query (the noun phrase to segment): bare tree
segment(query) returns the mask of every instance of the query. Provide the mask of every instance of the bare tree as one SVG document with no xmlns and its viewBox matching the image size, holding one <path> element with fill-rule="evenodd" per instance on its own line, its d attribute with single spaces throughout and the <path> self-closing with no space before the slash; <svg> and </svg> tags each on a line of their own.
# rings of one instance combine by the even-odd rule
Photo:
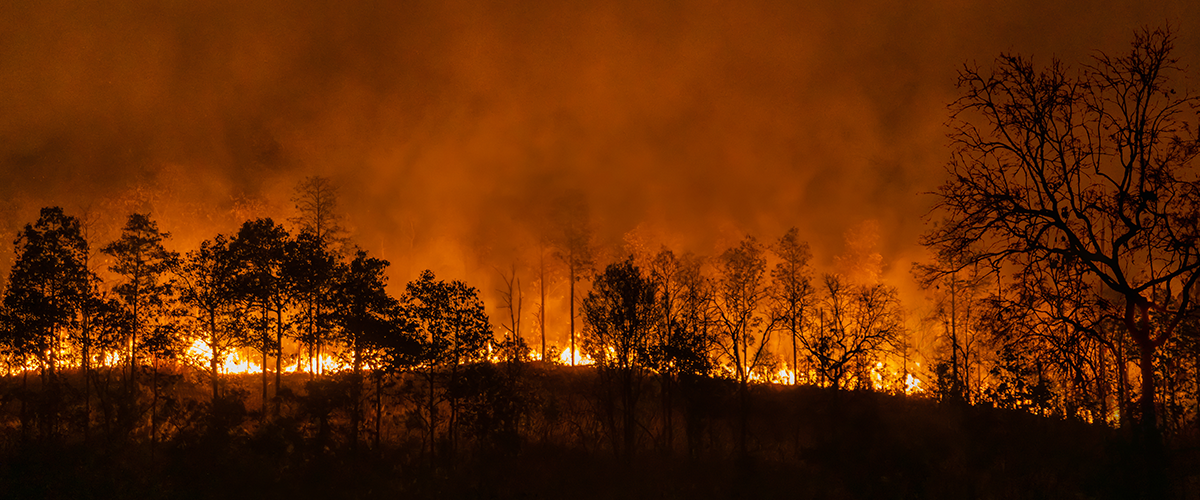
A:
<svg viewBox="0 0 1200 500">
<path fill-rule="evenodd" d="M 302 336 L 308 346 L 310 366 L 316 359 L 316 368 L 310 367 L 310 374 L 321 371 L 322 350 L 327 332 L 324 318 L 328 293 L 331 289 L 334 264 L 347 253 L 349 242 L 346 229 L 342 225 L 343 216 L 338 210 L 338 188 L 329 178 L 320 176 L 309 176 L 297 183 L 292 200 L 299 215 L 288 220 L 298 229 L 297 242 L 290 260 L 297 264 L 300 275 L 299 291 L 304 305 L 302 316 L 305 331 Z"/>
<path fill-rule="evenodd" d="M 766 278 L 766 263 L 762 246 L 751 235 L 738 245 L 726 250 L 717 260 L 717 283 L 712 303 L 717 323 L 716 345 L 721 359 L 738 385 L 741 404 L 739 450 L 744 455 L 746 451 L 749 384 L 770 369 L 773 362 L 768 347 L 771 336 L 781 326 L 777 318 L 765 312 L 765 306 L 771 295 Z"/>
<path fill-rule="evenodd" d="M 1120 319 L 1128 336 L 1137 344 L 1142 377 L 1140 405 L 1143 427 L 1151 443 L 1162 442 L 1155 409 L 1155 354 L 1194 310 L 1193 290 L 1200 275 L 1200 180 L 1193 162 L 1200 153 L 1194 123 L 1186 115 L 1199 103 L 1195 95 L 1174 89 L 1170 80 L 1181 72 L 1171 54 L 1175 40 L 1169 30 L 1144 30 L 1135 35 L 1130 52 L 1115 58 L 1101 53 L 1074 78 L 1058 60 L 1041 70 L 1020 56 L 1002 55 L 990 72 L 969 66 L 960 71 L 958 85 L 963 95 L 952 106 L 953 159 L 946 166 L 950 179 L 936 191 L 939 224 L 923 238 L 923 243 L 964 266 L 979 262 L 1019 266 L 1051 257 L 1080 265 L 1101 295 L 1104 288 L 1125 302 Z"/>
<path fill-rule="evenodd" d="M 514 264 L 508 274 L 500 272 L 505 287 L 498 290 L 500 294 L 503 308 L 508 310 L 508 323 L 500 325 L 505 331 L 505 338 L 498 345 L 504 361 L 513 362 L 528 358 L 527 346 L 522 336 L 521 323 L 523 311 L 523 289 Z"/>
<path fill-rule="evenodd" d="M 871 388 L 870 370 L 874 364 L 900 340 L 903 326 L 896 289 L 882 284 L 849 285 L 840 275 L 825 274 L 822 281 L 823 297 L 818 309 L 818 323 L 810 335 L 800 337 L 804 348 L 817 364 L 816 368 L 822 383 L 834 388 L 846 388 L 852 376 L 858 388 Z"/>
<path fill-rule="evenodd" d="M 771 272 L 773 284 L 775 314 L 790 334 L 792 355 L 791 366 L 793 373 L 793 384 L 797 382 L 799 374 L 799 344 L 807 318 L 806 312 L 812 305 L 815 290 L 811 283 L 811 278 L 808 262 L 812 257 L 807 243 L 798 241 L 798 230 L 794 227 L 788 230 L 771 249 L 780 260 Z"/>
<path fill-rule="evenodd" d="M 566 266 L 569 285 L 569 334 L 571 354 L 571 365 L 575 364 L 577 360 L 576 331 L 575 325 L 576 313 L 576 283 L 585 278 L 592 272 L 594 265 L 594 254 L 591 228 L 587 206 L 582 199 L 577 197 L 565 198 L 560 202 L 556 256 Z"/>
</svg>

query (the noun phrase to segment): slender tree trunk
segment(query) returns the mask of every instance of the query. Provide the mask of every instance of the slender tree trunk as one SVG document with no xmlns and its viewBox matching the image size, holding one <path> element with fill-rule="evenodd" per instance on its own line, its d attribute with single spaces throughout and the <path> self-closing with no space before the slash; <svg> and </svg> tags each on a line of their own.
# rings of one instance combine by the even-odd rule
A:
<svg viewBox="0 0 1200 500">
<path fill-rule="evenodd" d="M 429 391 L 428 405 L 427 409 L 429 417 L 429 459 L 431 471 L 436 467 L 436 459 L 435 455 L 436 445 L 436 404 L 434 382 L 435 376 L 434 367 L 431 365 L 427 370 L 427 380 Z"/>
<path fill-rule="evenodd" d="M 623 409 L 623 434 L 624 450 L 626 459 L 631 460 L 634 453 L 636 410 L 635 404 L 634 391 L 633 368 L 623 368 L 622 378 L 624 378 L 622 399 Z"/>
<path fill-rule="evenodd" d="M 1195 389 L 1196 398 L 1195 399 L 1196 431 L 1200 431 L 1200 346 L 1195 346 L 1193 353 L 1193 368 L 1195 371 L 1193 380 L 1196 386 Z"/>
<path fill-rule="evenodd" d="M 952 379 L 951 383 L 952 393 L 952 397 L 956 400 L 962 400 L 962 388 L 959 370 L 958 352 L 959 348 L 957 333 L 957 322 L 956 317 L 957 313 L 956 300 L 957 293 L 956 286 L 957 284 L 956 275 L 951 274 L 950 285 L 951 305 L 950 326 L 950 330 L 952 353 Z"/>
<path fill-rule="evenodd" d="M 792 348 L 792 378 L 791 383 L 794 385 L 798 383 L 798 374 L 799 370 L 798 365 L 798 349 L 797 342 L 799 333 L 797 330 L 797 318 L 795 312 L 790 319 L 791 325 L 791 332 L 792 336 L 791 340 Z"/>
<path fill-rule="evenodd" d="M 570 284 L 569 287 L 570 341 L 571 355 L 571 365 L 575 367 L 576 361 L 575 330 L 574 331 L 575 317 L 575 303 L 574 299 L 575 283 L 575 266 L 573 261 L 568 263 Z M 573 259 L 572 255 L 569 260 Z"/>
<path fill-rule="evenodd" d="M 155 454 L 157 441 L 157 415 L 158 389 L 158 357 L 155 353 L 152 363 L 152 394 L 151 417 L 151 459 L 153 460 Z"/>
<path fill-rule="evenodd" d="M 380 452 L 381 434 L 382 395 L 382 372 L 376 363 L 377 367 L 373 370 L 376 384 L 375 419 L 375 429 L 373 447 L 377 454 Z"/>
<path fill-rule="evenodd" d="M 90 367 L 90 355 L 89 351 L 90 335 L 90 317 L 86 308 L 83 315 L 82 369 L 84 381 L 85 409 L 83 420 L 84 439 L 85 443 L 90 441 L 90 379 L 89 375 Z"/>
<path fill-rule="evenodd" d="M 1109 394 L 1108 369 L 1105 351 L 1107 340 L 1106 332 L 1101 327 L 1100 332 L 1102 340 L 1097 350 L 1098 357 L 1097 366 L 1097 394 L 1100 406 L 1101 422 L 1108 426 L 1109 408 L 1107 398 Z"/>
<path fill-rule="evenodd" d="M 351 395 L 352 400 L 351 417 L 350 444 L 352 453 L 356 453 L 358 445 L 359 429 L 361 425 L 361 390 L 362 386 L 361 369 L 361 349 L 355 346 L 354 349 L 353 369 Z"/>
<path fill-rule="evenodd" d="M 322 358 L 322 352 L 323 344 L 322 333 L 319 320 L 321 312 L 320 302 L 319 297 L 314 300 L 314 307 L 315 334 L 317 361 L 317 375 L 323 374 Z"/>
<path fill-rule="evenodd" d="M 129 388 L 131 395 L 137 388 L 136 384 L 137 356 L 137 338 L 140 327 L 139 307 L 140 299 L 139 281 L 141 275 L 139 266 L 139 271 L 134 275 L 133 311 L 133 322 L 129 348 L 130 349 L 129 362 L 130 375 L 129 380 Z"/>
<path fill-rule="evenodd" d="M 283 306 L 280 304 L 276 310 L 277 320 L 276 336 L 278 351 L 276 354 L 275 373 L 275 413 L 277 417 L 280 413 L 281 409 L 281 400 L 279 396 L 280 389 L 282 388 L 281 381 L 281 359 L 283 354 L 282 347 L 283 326 L 282 319 L 282 314 Z"/>
<path fill-rule="evenodd" d="M 744 459 L 748 457 L 748 417 L 750 409 L 750 404 L 748 394 L 748 380 L 743 376 L 743 380 L 739 382 L 739 397 L 740 401 L 739 424 L 739 433 L 738 444 L 739 456 Z"/>
<path fill-rule="evenodd" d="M 1160 439 L 1155 400 L 1156 389 L 1155 384 L 1155 370 L 1153 360 L 1154 348 L 1147 345 L 1139 345 L 1139 366 L 1141 373 L 1141 386 L 1140 407 L 1142 414 L 1142 423 L 1147 438 L 1156 441 Z"/>
<path fill-rule="evenodd" d="M 1154 348 L 1150 345 L 1143 345 L 1139 341 L 1140 367 L 1142 374 L 1142 393 L 1140 403 L 1142 414 L 1142 427 L 1147 465 L 1146 487 L 1147 497 L 1153 499 L 1167 499 L 1168 484 L 1166 452 L 1159 427 L 1157 423 L 1157 414 L 1155 406 L 1155 390 L 1153 356 Z"/>
<path fill-rule="evenodd" d="M 212 403 L 215 404 L 219 397 L 218 390 L 218 360 L 219 354 L 217 333 L 216 328 L 215 313 L 214 309 L 209 311 L 210 345 L 211 357 L 210 361 L 211 375 Z"/>
<path fill-rule="evenodd" d="M 27 358 L 22 355 L 22 393 L 20 409 L 22 443 L 27 443 L 30 438 L 30 419 L 27 402 L 30 395 L 28 387 L 28 374 L 29 374 Z"/>
<path fill-rule="evenodd" d="M 261 410 L 262 414 L 261 418 L 265 418 L 267 410 L 268 398 L 268 388 L 267 365 L 269 347 L 269 313 L 265 301 L 262 306 L 262 324 L 260 332 L 261 352 L 261 388 L 262 392 L 261 399 Z"/>
<path fill-rule="evenodd" d="M 545 277 L 544 254 L 544 249 L 540 249 L 539 263 L 540 275 L 539 285 L 541 298 L 540 305 L 540 319 L 541 341 L 541 358 L 543 362 L 549 362 L 546 358 L 546 334 L 545 330 L 546 326 L 545 315 Z"/>
<path fill-rule="evenodd" d="M 665 446 L 665 450 L 668 456 L 673 455 L 673 444 L 674 440 L 673 435 L 673 406 L 672 395 L 673 370 L 664 370 L 661 377 L 662 382 L 663 407 Z"/>
<path fill-rule="evenodd" d="M 1116 338 L 1113 343 L 1115 347 L 1114 351 L 1118 374 L 1118 400 L 1117 405 L 1119 413 L 1119 426 L 1122 428 L 1128 428 L 1132 421 L 1130 417 L 1131 414 L 1129 390 L 1128 362 L 1125 357 L 1123 346 L 1120 338 Z"/>
</svg>

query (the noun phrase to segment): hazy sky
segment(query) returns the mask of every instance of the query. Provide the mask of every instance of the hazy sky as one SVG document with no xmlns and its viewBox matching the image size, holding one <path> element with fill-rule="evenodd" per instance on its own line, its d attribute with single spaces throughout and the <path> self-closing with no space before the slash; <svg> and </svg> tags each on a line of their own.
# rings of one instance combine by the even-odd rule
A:
<svg viewBox="0 0 1200 500">
<path fill-rule="evenodd" d="M 970 61 L 987 67 L 1000 52 L 1024 53 L 1045 64 L 1053 55 L 1076 67 L 1096 51 L 1126 51 L 1135 29 L 1172 23 L 1179 35 L 1176 54 L 1193 71 L 1189 87 L 1200 88 L 1200 2 L 1181 1 L 903 1 L 569 2 L 142 1 L 18 0 L 0 3 L 0 218 L 6 234 L 35 219 L 37 207 L 55 203 L 76 214 L 90 208 L 102 234 L 132 210 L 151 210 L 183 251 L 218 232 L 232 232 L 244 216 L 290 217 L 290 189 L 303 175 L 326 175 L 341 186 L 342 204 L 359 245 L 394 262 L 393 280 L 408 280 L 425 267 L 488 289 L 500 268 L 527 257 L 543 227 L 567 204 L 586 204 L 603 245 L 613 248 L 634 227 L 678 249 L 710 254 L 746 233 L 771 241 L 794 225 L 811 244 L 819 267 L 835 263 L 848 229 L 877 226 L 886 274 L 906 278 L 931 197 L 919 195 L 937 186 L 947 154 L 944 128 L 957 70 Z"/>
</svg>

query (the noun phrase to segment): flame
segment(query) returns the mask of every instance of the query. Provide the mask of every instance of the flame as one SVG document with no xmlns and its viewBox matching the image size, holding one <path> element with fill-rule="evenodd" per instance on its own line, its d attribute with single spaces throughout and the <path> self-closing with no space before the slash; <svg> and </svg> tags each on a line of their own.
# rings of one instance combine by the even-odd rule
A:
<svg viewBox="0 0 1200 500">
<path fill-rule="evenodd" d="M 906 382 L 905 393 L 908 394 L 912 394 L 924 392 L 924 388 L 921 388 L 921 383 L 920 379 L 916 378 L 912 373 L 907 374 L 905 384 Z"/>
<path fill-rule="evenodd" d="M 224 374 L 257 374 L 263 371 L 261 361 L 254 361 L 253 355 L 249 355 L 238 349 L 232 349 L 225 355 L 223 360 L 219 360 L 218 372 Z M 184 359 L 196 366 L 205 367 L 211 366 L 212 351 L 209 345 L 202 339 L 195 339 L 184 354 Z M 282 371 L 286 373 L 307 373 L 316 368 L 316 359 L 310 359 L 296 354 L 288 357 L 292 360 L 282 367 Z M 338 372 L 351 369 L 350 365 L 337 357 L 326 353 L 319 356 L 321 372 Z"/>
<path fill-rule="evenodd" d="M 243 356 L 239 350 L 234 349 L 222 360 L 218 360 L 218 372 L 223 374 L 240 373 L 262 373 L 262 367 L 260 363 L 256 363 Z M 201 339 L 195 339 L 184 354 L 185 359 L 195 365 L 205 367 L 210 366 L 213 355 L 213 351 L 208 344 Z"/>
<path fill-rule="evenodd" d="M 572 365 L 572 353 L 575 353 L 574 362 L 575 365 L 590 365 L 595 364 L 595 361 L 588 355 L 579 351 L 578 348 L 574 349 L 567 348 L 560 352 L 559 359 L 559 363 L 566 365 Z"/>
<path fill-rule="evenodd" d="M 781 368 L 776 372 L 775 376 L 779 383 L 789 385 L 796 385 L 796 376 L 795 371 L 789 368 L 786 362 L 783 362 Z"/>
</svg>

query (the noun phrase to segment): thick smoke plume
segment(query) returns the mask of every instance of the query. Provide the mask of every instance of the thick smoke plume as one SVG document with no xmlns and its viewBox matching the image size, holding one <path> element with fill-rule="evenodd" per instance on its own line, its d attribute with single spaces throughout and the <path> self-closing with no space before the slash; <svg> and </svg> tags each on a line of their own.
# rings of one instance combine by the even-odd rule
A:
<svg viewBox="0 0 1200 500">
<path fill-rule="evenodd" d="M 295 1 L 161 2 L 15 1 L 0 5 L 0 228 L 8 235 L 35 218 L 39 206 L 56 204 L 93 221 L 93 247 L 110 239 L 128 211 L 151 211 L 181 250 L 252 217 L 289 218 L 291 189 L 304 175 L 326 175 L 341 186 L 342 205 L 357 244 L 393 262 L 392 283 L 405 283 L 425 267 L 493 293 L 500 270 L 515 265 L 532 298 L 537 249 L 551 238 L 565 205 L 585 207 L 599 247 L 615 258 L 630 230 L 680 251 L 713 254 L 749 233 L 770 242 L 795 225 L 810 243 L 818 270 L 837 270 L 839 255 L 877 251 L 881 275 L 916 296 L 907 274 L 930 199 L 919 194 L 937 186 L 947 154 L 943 129 L 958 67 L 965 63 L 989 64 L 1001 51 L 1027 54 L 1044 64 L 1054 55 L 1077 66 L 1096 50 L 1125 51 L 1134 29 L 1171 23 L 1178 30 L 1177 56 L 1194 71 L 1200 59 L 1200 9 L 1194 1 L 1014 2 L 341 2 Z M 863 241 L 869 227 L 876 249 L 847 248 L 847 241 Z"/>
</svg>

